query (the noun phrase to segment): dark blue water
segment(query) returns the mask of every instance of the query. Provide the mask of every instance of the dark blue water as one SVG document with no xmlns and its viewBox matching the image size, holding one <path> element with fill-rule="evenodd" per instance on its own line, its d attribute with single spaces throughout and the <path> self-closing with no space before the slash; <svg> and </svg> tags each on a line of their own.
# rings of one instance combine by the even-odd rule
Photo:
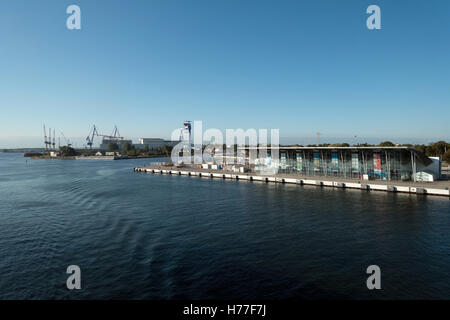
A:
<svg viewBox="0 0 450 320">
<path fill-rule="evenodd" d="M 131 168 L 147 163 L 150 159 L 118 161 L 27 160 L 18 154 L 0 154 L 0 299 L 249 299 L 253 298 L 276 299 L 290 298 L 301 299 L 333 298 L 344 299 L 407 299 L 450 298 L 450 202 L 448 198 L 283 185 L 202 179 L 186 177 L 134 173 Z M 66 267 L 73 264 L 81 266 L 82 291 L 69 291 L 66 287 Z M 366 267 L 372 264 L 380 265 L 382 275 L 382 290 L 369 291 L 366 286 Z"/>
</svg>

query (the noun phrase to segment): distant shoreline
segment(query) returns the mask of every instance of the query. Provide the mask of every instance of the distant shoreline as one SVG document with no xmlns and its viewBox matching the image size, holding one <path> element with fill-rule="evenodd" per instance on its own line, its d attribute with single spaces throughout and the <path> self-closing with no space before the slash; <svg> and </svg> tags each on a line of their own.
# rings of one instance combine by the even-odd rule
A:
<svg viewBox="0 0 450 320">
<path fill-rule="evenodd" d="M 33 156 L 29 158 L 33 159 L 37 159 L 36 160 L 42 159 L 46 159 L 65 160 L 76 160 L 76 158 L 81 156 L 62 156 L 52 157 L 47 155 L 43 155 L 41 156 Z M 166 158 L 166 156 L 164 155 L 148 155 L 146 156 L 127 156 L 120 159 L 121 160 L 141 159 L 150 158 Z M 94 156 L 86 156 L 86 158 L 92 157 L 96 157 Z M 97 156 L 100 157 L 102 156 Z"/>
<path fill-rule="evenodd" d="M 38 159 L 45 159 L 66 160 L 75 160 L 77 156 L 62 156 L 52 157 L 48 155 L 38 155 L 34 156 L 30 156 L 25 158 L 40 160 Z M 0 153 L 16 154 L 20 154 L 24 155 L 27 153 L 40 153 L 44 151 L 33 150 L 29 150 L 9 149 L 9 151 L 1 150 L 0 148 Z M 162 154 L 158 155 L 143 155 L 135 156 L 131 155 L 126 158 L 122 159 L 125 160 L 135 159 L 156 158 L 167 158 L 167 156 Z"/>
</svg>

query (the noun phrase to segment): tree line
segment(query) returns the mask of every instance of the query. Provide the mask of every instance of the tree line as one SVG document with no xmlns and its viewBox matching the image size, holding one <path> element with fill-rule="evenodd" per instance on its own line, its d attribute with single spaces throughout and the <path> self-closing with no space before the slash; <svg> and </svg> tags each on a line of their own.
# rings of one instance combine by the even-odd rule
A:
<svg viewBox="0 0 450 320">
<path fill-rule="evenodd" d="M 351 145 L 347 143 L 323 144 L 309 144 L 305 147 L 352 147 L 350 146 L 359 147 L 374 147 L 378 146 L 383 147 L 406 146 L 414 148 L 428 156 L 436 156 L 441 157 L 443 161 L 450 163 L 450 143 L 443 141 L 432 142 L 426 145 L 424 144 L 395 144 L 390 141 L 384 141 L 376 145 L 374 144 L 362 143 Z M 171 153 L 173 148 L 170 146 L 160 146 L 155 148 L 151 148 L 147 145 L 142 149 L 137 148 L 133 145 L 129 143 L 125 143 L 121 150 L 117 143 L 110 143 L 108 146 L 108 151 L 113 152 L 120 152 L 124 155 L 133 156 L 155 156 L 159 155 L 164 156 Z M 63 146 L 60 151 L 62 156 L 72 156 L 78 153 L 71 147 Z M 304 146 L 297 144 L 299 148 Z M 238 148 L 235 144 L 235 150 Z M 225 144 L 223 148 L 226 148 Z"/>
<path fill-rule="evenodd" d="M 133 156 L 155 156 L 159 155 L 164 156 L 171 153 L 173 147 L 164 145 L 159 147 L 151 148 L 147 145 L 144 146 L 144 149 L 137 148 L 132 144 L 127 142 L 123 144 L 122 149 L 120 147 L 117 143 L 109 143 L 108 147 L 108 151 L 113 152 L 119 152 L 124 155 Z"/>
<path fill-rule="evenodd" d="M 440 157 L 449 164 L 450 162 L 450 143 L 443 141 L 439 141 L 430 143 L 426 145 L 424 144 L 396 144 L 390 141 L 383 141 L 377 145 L 365 143 L 352 145 L 352 146 L 357 147 L 378 147 L 376 146 L 384 147 L 405 146 L 414 148 L 428 156 Z M 350 147 L 351 145 L 346 143 L 337 143 L 335 144 L 319 144 L 321 145 L 311 144 L 307 145 L 307 147 Z M 296 146 L 301 146 L 300 144 Z"/>
</svg>

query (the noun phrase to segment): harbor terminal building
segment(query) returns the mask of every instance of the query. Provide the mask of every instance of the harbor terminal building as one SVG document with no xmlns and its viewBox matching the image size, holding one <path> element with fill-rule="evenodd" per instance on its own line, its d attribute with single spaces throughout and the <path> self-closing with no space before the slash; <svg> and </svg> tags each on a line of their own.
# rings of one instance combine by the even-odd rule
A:
<svg viewBox="0 0 450 320">
<path fill-rule="evenodd" d="M 246 155 L 245 159 L 237 159 L 237 163 L 241 163 L 249 172 L 261 173 L 269 172 L 273 169 L 280 174 L 290 174 L 308 176 L 323 176 L 347 178 L 366 180 L 391 180 L 414 181 L 435 181 L 441 177 L 441 160 L 437 157 L 429 157 L 412 147 L 400 146 L 394 147 L 314 147 L 280 146 L 275 149 L 278 153 L 278 159 L 272 156 L 270 146 L 265 153 L 261 152 L 260 147 L 244 147 Z M 258 157 L 255 161 L 249 161 L 249 152 L 257 153 Z"/>
</svg>

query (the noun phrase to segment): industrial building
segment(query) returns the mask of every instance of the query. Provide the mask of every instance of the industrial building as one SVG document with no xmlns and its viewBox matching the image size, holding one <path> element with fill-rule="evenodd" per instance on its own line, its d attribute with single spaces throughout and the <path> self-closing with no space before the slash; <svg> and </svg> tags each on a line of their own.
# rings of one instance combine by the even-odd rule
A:
<svg viewBox="0 0 450 320">
<path fill-rule="evenodd" d="M 95 136 L 102 137 L 102 140 L 99 146 L 99 150 L 108 151 L 110 144 L 117 144 L 120 150 L 122 150 L 125 144 L 129 144 L 133 146 L 137 149 L 144 150 L 147 146 L 149 150 L 164 146 L 173 147 L 181 141 L 183 137 L 183 134 L 186 130 L 189 134 L 189 140 L 190 138 L 191 126 L 190 121 L 184 121 L 184 128 L 181 128 L 180 141 L 165 140 L 160 138 L 140 138 L 138 144 L 133 144 L 132 140 L 128 140 L 121 136 L 117 126 L 115 126 L 111 134 L 107 135 L 99 133 L 97 128 L 94 124 L 86 139 L 86 144 L 91 150 L 94 143 Z M 45 126 L 44 127 L 44 131 L 46 147 L 51 144 L 51 142 L 47 142 Z"/>
<path fill-rule="evenodd" d="M 429 157 L 412 147 L 285 147 L 278 147 L 279 158 L 274 160 L 268 147 L 267 154 L 263 156 L 258 147 L 245 147 L 247 156 L 245 165 L 251 172 L 262 173 L 274 170 L 281 173 L 309 176 L 324 176 L 361 179 L 362 180 L 392 180 L 435 181 L 441 177 L 441 160 L 436 157 Z M 259 157 L 252 164 L 248 158 L 248 154 L 251 149 L 257 153 Z"/>
<path fill-rule="evenodd" d="M 137 144 L 133 145 L 137 148 L 142 149 L 144 149 L 146 145 L 150 149 L 152 149 L 164 146 L 172 147 L 176 145 L 179 141 L 166 140 L 159 138 L 140 138 L 139 140 L 139 144 Z"/>
<path fill-rule="evenodd" d="M 100 144 L 99 149 L 105 151 L 109 151 L 109 144 L 113 143 L 118 145 L 120 150 L 123 149 L 123 145 L 127 143 L 134 146 L 135 148 L 143 150 L 147 145 L 150 150 L 156 148 L 163 146 L 169 146 L 173 147 L 180 141 L 174 141 L 166 140 L 158 138 L 140 138 L 138 144 L 133 144 L 132 140 L 120 139 L 112 139 L 104 138 Z"/>
<path fill-rule="evenodd" d="M 108 151 L 109 149 L 109 145 L 112 144 L 117 144 L 119 147 L 119 149 L 122 149 L 125 144 L 127 143 L 131 145 L 132 144 L 132 140 L 109 138 L 104 137 L 101 142 L 99 148 L 101 150 Z"/>
</svg>

